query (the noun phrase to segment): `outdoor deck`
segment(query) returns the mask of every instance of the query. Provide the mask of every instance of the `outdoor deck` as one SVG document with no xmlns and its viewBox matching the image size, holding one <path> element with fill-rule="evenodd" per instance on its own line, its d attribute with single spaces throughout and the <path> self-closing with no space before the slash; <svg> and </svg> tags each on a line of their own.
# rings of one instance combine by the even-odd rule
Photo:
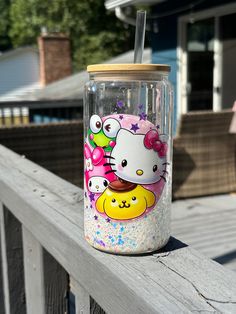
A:
<svg viewBox="0 0 236 314">
<path fill-rule="evenodd" d="M 23 267 L 24 279 L 20 281 L 26 293 L 26 306 L 27 314 L 33 314 L 37 308 L 37 314 L 54 313 L 62 313 L 66 311 L 52 310 L 61 302 L 55 293 L 55 282 L 58 283 L 58 274 L 47 269 L 48 264 L 43 263 L 44 248 L 53 256 L 69 275 L 72 290 L 75 296 L 76 314 L 89 314 L 91 305 L 90 296 L 109 314 L 136 313 L 150 314 L 165 313 L 191 313 L 195 312 L 210 313 L 236 313 L 236 273 L 205 257 L 199 252 L 173 237 L 161 252 L 155 252 L 141 256 L 117 256 L 100 252 L 90 247 L 83 237 L 83 194 L 82 190 L 0 145 L 0 207 L 1 243 L 5 307 L 5 313 L 23 313 L 18 310 L 14 311 L 18 298 L 22 299 L 22 295 L 16 295 L 16 278 L 12 276 L 12 272 L 16 269 L 15 275 L 19 277 L 19 269 L 16 263 L 21 261 L 14 259 L 9 264 L 9 251 L 14 253 L 19 250 L 15 243 L 12 249 L 7 240 L 10 232 L 10 241 L 14 236 L 14 232 L 8 230 L 7 218 L 9 210 L 21 224 L 21 228 L 16 229 L 16 235 L 19 239 L 22 227 L 23 252 L 24 268 Z M 198 228 L 202 227 L 206 220 L 197 212 L 207 211 L 207 215 L 215 217 L 212 211 L 217 209 L 217 214 L 225 220 L 221 208 L 234 209 L 223 199 L 220 209 L 220 200 L 216 201 L 217 207 L 209 200 L 206 208 L 200 199 L 174 203 L 173 216 L 173 235 L 180 234 L 184 235 L 184 230 L 190 237 L 191 229 L 195 235 L 199 233 L 197 227 L 191 226 L 187 217 L 200 221 Z M 54 287 L 47 286 L 49 273 Z M 183 202 L 189 202 L 189 206 L 183 211 Z M 195 216 L 190 211 L 196 204 Z M 233 223 L 232 215 L 229 221 Z M 217 245 L 214 241 L 212 248 Z"/>
<path fill-rule="evenodd" d="M 194 248 L 198 250 L 206 256 L 211 258 L 232 270 L 236 271 L 236 194 L 232 194 L 230 195 L 224 195 L 195 198 L 177 201 L 172 204 L 172 234 L 183 242 L 187 243 Z"/>
</svg>

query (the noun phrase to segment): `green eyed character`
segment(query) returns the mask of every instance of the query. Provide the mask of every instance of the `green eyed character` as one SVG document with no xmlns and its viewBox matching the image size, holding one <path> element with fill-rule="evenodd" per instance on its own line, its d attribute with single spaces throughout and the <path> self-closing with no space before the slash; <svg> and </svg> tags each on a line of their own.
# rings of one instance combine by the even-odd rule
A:
<svg viewBox="0 0 236 314">
<path fill-rule="evenodd" d="M 106 120 L 102 121 L 102 119 L 97 115 L 92 115 L 90 119 L 90 126 L 88 132 L 88 138 L 90 143 L 94 148 L 98 147 L 102 147 L 106 152 L 110 152 L 116 144 L 115 139 L 116 141 L 116 136 L 118 132 L 121 127 L 119 122 L 116 119 L 112 118 L 107 118 Z"/>
</svg>

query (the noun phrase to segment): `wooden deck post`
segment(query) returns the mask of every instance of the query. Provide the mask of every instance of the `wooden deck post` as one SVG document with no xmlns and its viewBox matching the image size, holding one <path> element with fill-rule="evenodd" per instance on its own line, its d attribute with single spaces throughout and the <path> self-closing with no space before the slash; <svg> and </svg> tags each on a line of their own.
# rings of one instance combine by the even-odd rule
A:
<svg viewBox="0 0 236 314">
<path fill-rule="evenodd" d="M 76 309 L 75 313 L 78 314 L 89 314 L 90 312 L 90 297 L 87 291 L 75 280 L 71 277 L 70 278 L 70 284 L 72 293 L 75 295 L 75 309 Z"/>
<path fill-rule="evenodd" d="M 42 247 L 32 234 L 22 225 L 23 239 L 24 265 L 25 283 L 26 298 L 27 314 L 35 313 L 35 309 L 37 312 L 37 314 L 45 314 L 45 301 L 44 284 L 43 261 L 43 253 Z"/>
</svg>

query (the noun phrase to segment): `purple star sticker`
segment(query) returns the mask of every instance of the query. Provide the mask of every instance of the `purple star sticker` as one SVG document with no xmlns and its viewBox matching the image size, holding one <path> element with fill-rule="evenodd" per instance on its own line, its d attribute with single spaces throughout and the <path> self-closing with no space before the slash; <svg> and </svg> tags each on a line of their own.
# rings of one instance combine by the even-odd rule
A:
<svg viewBox="0 0 236 314">
<path fill-rule="evenodd" d="M 106 218 L 106 220 L 109 224 L 110 220 L 111 222 L 110 218 Z"/>
<path fill-rule="evenodd" d="M 94 201 L 95 200 L 94 196 L 95 198 L 95 194 L 94 193 L 90 193 L 89 195 L 90 201 Z"/>
<path fill-rule="evenodd" d="M 124 116 L 122 115 L 120 115 L 119 118 L 121 120 L 123 120 Z"/>
<path fill-rule="evenodd" d="M 135 134 L 137 130 L 141 128 L 138 127 L 138 123 L 134 124 L 130 124 L 133 126 L 129 129 L 135 132 Z"/>
<path fill-rule="evenodd" d="M 147 114 L 144 113 L 146 112 L 143 112 L 139 114 L 140 120 L 146 120 L 147 118 Z"/>
<path fill-rule="evenodd" d="M 95 220 L 98 220 L 98 216 L 96 214 L 94 217 Z"/>
<path fill-rule="evenodd" d="M 119 109 L 120 107 L 120 109 L 124 107 L 124 105 L 123 101 L 117 101 L 117 104 L 116 104 Z"/>
<path fill-rule="evenodd" d="M 144 105 L 142 104 L 141 104 L 138 106 L 139 110 L 143 110 Z"/>
</svg>

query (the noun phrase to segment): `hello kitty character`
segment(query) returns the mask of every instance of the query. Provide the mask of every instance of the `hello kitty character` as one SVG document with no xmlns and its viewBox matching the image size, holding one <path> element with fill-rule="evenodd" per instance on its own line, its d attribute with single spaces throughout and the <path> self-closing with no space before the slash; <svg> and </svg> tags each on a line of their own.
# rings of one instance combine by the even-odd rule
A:
<svg viewBox="0 0 236 314">
<path fill-rule="evenodd" d="M 165 179 L 166 168 L 167 162 L 166 158 L 168 145 L 161 139 L 165 138 L 159 135 L 156 129 L 152 129 L 145 134 L 135 134 L 123 128 L 118 131 L 116 141 L 116 145 L 113 149 L 110 156 L 111 162 L 111 167 L 116 175 L 121 179 L 138 184 L 152 184 L 161 180 L 161 178 Z"/>
<path fill-rule="evenodd" d="M 108 186 L 110 182 L 116 180 L 116 176 L 107 161 L 104 149 L 101 147 L 96 147 L 95 149 L 91 150 L 87 143 L 84 147 L 85 165 L 85 180 L 86 186 L 89 191 L 93 193 L 102 193 Z"/>
</svg>

